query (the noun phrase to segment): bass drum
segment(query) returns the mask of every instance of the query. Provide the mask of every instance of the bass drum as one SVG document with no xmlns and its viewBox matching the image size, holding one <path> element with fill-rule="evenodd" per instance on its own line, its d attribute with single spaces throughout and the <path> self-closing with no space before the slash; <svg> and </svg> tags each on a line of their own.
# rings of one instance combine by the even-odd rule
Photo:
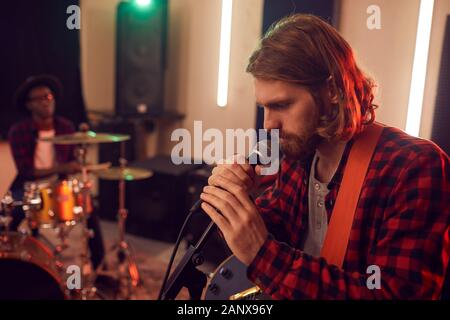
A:
<svg viewBox="0 0 450 320">
<path fill-rule="evenodd" d="M 62 281 L 56 266 L 56 261 L 50 249 L 42 243 L 34 238 L 16 233 L 11 231 L 6 242 L 0 240 L 0 299 L 27 300 L 62 300 L 66 298 L 62 285 Z"/>
</svg>

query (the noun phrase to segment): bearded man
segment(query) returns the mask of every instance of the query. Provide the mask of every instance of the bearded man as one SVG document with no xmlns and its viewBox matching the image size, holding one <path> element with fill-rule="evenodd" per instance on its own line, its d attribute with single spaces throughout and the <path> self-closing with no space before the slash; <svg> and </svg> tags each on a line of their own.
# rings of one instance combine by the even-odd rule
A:
<svg viewBox="0 0 450 320">
<path fill-rule="evenodd" d="M 352 222 L 342 266 L 334 264 L 321 254 L 336 201 L 348 163 L 350 151 L 358 138 L 367 130 L 375 125 L 374 82 L 357 67 L 351 47 L 333 27 L 315 16 L 300 14 L 281 19 L 264 37 L 259 47 L 251 56 L 247 71 L 254 76 L 256 102 L 264 108 L 264 127 L 268 130 L 278 129 L 280 133 L 280 146 L 284 155 L 275 183 L 253 202 L 249 194 L 257 181 L 261 168 L 254 169 L 248 164 L 224 164 L 216 167 L 201 195 L 203 209 L 219 227 L 228 245 L 238 259 L 247 266 L 247 276 L 265 293 L 276 299 L 437 299 L 441 295 L 450 252 L 449 226 L 450 222 L 449 158 L 440 148 L 430 141 L 413 137 L 396 128 L 384 126 L 375 146 L 362 186 Z M 367 271 L 370 266 L 377 266 L 380 271 L 380 287 L 375 289 L 367 286 Z"/>
</svg>

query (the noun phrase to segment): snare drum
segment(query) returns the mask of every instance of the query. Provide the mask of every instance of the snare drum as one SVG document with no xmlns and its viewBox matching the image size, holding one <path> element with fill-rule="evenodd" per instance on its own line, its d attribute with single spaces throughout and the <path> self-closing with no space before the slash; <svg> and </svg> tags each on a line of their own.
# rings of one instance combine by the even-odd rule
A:
<svg viewBox="0 0 450 320">
<path fill-rule="evenodd" d="M 55 258 L 50 249 L 41 242 L 32 237 L 23 235 L 16 232 L 9 233 L 7 242 L 0 243 L 0 300 L 7 299 L 44 299 L 61 300 L 67 297 L 64 291 L 63 281 L 60 275 Z"/>
</svg>

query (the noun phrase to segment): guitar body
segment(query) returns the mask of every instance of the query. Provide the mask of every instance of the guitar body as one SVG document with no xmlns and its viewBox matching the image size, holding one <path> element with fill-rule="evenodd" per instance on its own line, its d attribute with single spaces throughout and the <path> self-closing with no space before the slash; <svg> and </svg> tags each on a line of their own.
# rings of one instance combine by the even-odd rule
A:
<svg viewBox="0 0 450 320">
<path fill-rule="evenodd" d="M 209 281 L 204 293 L 204 300 L 270 300 L 270 296 L 263 294 L 260 289 L 247 278 L 247 267 L 233 255 L 222 262 L 213 274 Z"/>
</svg>

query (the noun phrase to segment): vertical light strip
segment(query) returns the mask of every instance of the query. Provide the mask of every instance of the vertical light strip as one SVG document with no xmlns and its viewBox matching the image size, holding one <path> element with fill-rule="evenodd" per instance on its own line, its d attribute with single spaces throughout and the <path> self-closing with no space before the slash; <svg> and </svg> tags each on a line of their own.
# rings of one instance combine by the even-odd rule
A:
<svg viewBox="0 0 450 320">
<path fill-rule="evenodd" d="M 221 24 L 220 47 L 218 81 L 217 104 L 220 107 L 225 107 L 228 102 L 228 92 L 229 70 L 231 39 L 232 12 L 233 0 L 222 0 Z"/>
<path fill-rule="evenodd" d="M 406 125 L 406 132 L 411 135 L 415 136 L 419 135 L 422 111 L 427 67 L 432 21 L 433 14 L 434 0 L 421 0 L 420 5 L 417 31 L 415 49 L 412 75 Z"/>
</svg>

